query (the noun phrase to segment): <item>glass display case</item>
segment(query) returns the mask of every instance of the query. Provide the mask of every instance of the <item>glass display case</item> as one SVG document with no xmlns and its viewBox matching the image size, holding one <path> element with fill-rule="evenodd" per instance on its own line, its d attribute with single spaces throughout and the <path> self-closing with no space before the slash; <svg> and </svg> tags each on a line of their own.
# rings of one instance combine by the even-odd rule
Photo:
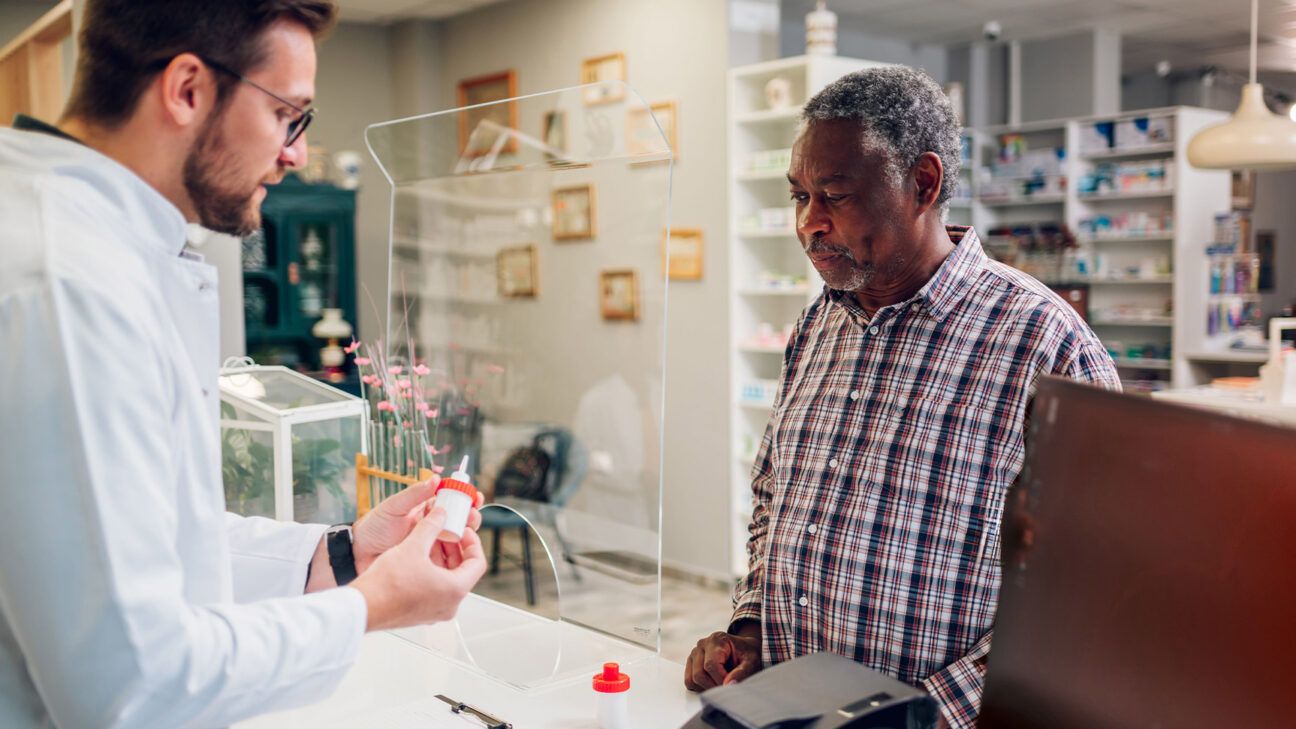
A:
<svg viewBox="0 0 1296 729">
<path fill-rule="evenodd" d="M 407 390 L 426 400 L 414 425 L 427 428 L 428 453 L 407 461 L 411 468 L 454 469 L 467 454 L 475 482 L 488 497 L 481 531 L 486 551 L 520 552 L 527 601 L 511 608 L 495 576 L 484 578 L 476 593 L 454 622 L 399 632 L 404 638 L 525 691 L 597 671 L 606 660 L 631 665 L 659 650 L 663 415 L 671 148 L 650 105 L 623 82 L 606 82 L 373 125 L 365 132 L 370 149 L 392 187 L 391 281 L 384 368 L 423 373 Z M 388 413 L 413 412 L 393 396 Z"/>
<path fill-rule="evenodd" d="M 364 400 L 283 367 L 249 365 L 223 368 L 220 375 L 220 418 L 222 449 L 222 470 L 227 510 L 247 516 L 262 516 L 291 521 L 332 524 L 350 522 L 356 518 L 355 455 L 367 450 L 367 406 Z"/>
</svg>

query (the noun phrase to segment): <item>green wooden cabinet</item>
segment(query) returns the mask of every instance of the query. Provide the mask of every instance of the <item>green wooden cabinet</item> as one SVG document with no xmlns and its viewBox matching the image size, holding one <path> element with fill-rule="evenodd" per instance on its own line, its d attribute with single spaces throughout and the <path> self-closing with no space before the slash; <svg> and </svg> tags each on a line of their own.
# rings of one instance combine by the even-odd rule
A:
<svg viewBox="0 0 1296 729">
<path fill-rule="evenodd" d="M 339 188 L 330 184 L 307 183 L 290 173 L 281 184 L 269 188 L 262 206 L 263 230 L 243 240 L 244 308 L 247 352 L 258 364 L 287 366 L 311 373 L 320 371 L 319 350 L 326 343 L 310 334 L 312 326 L 321 318 L 323 308 L 342 308 L 345 320 L 357 326 L 355 232 L 356 191 Z"/>
</svg>

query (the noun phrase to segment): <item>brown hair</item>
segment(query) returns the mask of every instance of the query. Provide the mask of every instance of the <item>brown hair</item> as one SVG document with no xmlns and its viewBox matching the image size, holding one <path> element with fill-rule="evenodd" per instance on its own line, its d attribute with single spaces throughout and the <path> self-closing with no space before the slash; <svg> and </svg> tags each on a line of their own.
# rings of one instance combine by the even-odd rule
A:
<svg viewBox="0 0 1296 729">
<path fill-rule="evenodd" d="M 77 117 L 113 128 L 129 119 L 148 83 L 175 57 L 187 51 L 221 64 L 239 74 L 245 74 L 266 60 L 262 33 L 277 20 L 286 19 L 302 24 L 318 41 L 336 23 L 336 8 L 332 0 L 87 0 L 79 40 L 76 80 L 63 118 Z M 236 81 L 226 74 L 218 74 L 218 98 L 223 99 Z"/>
</svg>

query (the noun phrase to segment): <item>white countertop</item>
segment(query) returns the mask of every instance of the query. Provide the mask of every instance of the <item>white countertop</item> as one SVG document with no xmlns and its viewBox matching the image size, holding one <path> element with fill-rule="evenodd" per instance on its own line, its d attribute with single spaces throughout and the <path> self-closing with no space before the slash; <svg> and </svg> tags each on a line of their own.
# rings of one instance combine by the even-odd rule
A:
<svg viewBox="0 0 1296 729">
<path fill-rule="evenodd" d="M 503 682 L 448 656 L 453 651 L 432 651 L 406 638 L 412 637 L 428 645 L 444 644 L 447 635 L 457 632 L 452 623 L 398 634 L 378 633 L 365 636 L 357 663 L 331 698 L 305 708 L 270 714 L 238 724 L 236 729 L 432 729 L 439 727 L 472 728 L 474 723 L 451 714 L 447 705 L 434 697 L 439 694 L 458 700 L 522 729 L 596 729 L 597 695 L 590 686 L 595 667 L 591 665 L 588 676 L 578 667 L 602 660 L 619 660 L 632 685 L 627 697 L 633 729 L 678 728 L 700 709 L 699 697 L 683 688 L 683 666 L 572 623 L 549 623 L 534 634 L 511 632 L 512 663 L 551 667 L 552 680 L 531 680 Z M 501 653 L 487 659 L 479 651 L 475 660 L 495 676 L 506 674 Z M 472 595 L 464 606 L 472 613 L 497 603 Z M 516 675 L 534 676 L 534 670 L 523 668 Z M 516 684 L 529 684 L 535 688 L 521 689 Z"/>
</svg>

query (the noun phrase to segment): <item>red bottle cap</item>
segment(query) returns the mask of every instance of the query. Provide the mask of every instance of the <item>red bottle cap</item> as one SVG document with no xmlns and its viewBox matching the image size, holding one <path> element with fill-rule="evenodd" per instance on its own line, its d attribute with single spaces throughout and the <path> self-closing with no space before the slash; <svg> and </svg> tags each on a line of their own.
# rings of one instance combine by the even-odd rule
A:
<svg viewBox="0 0 1296 729">
<path fill-rule="evenodd" d="M 610 662 L 604 664 L 602 673 L 593 676 L 593 688 L 596 692 L 605 693 L 618 693 L 628 691 L 630 687 L 630 679 L 628 675 L 620 672 L 618 663 Z"/>
<path fill-rule="evenodd" d="M 474 507 L 481 507 L 483 499 L 482 494 L 472 485 L 458 480 L 446 478 L 441 480 L 436 490 L 438 492 L 444 489 L 459 491 L 469 496 L 473 501 Z"/>
</svg>

